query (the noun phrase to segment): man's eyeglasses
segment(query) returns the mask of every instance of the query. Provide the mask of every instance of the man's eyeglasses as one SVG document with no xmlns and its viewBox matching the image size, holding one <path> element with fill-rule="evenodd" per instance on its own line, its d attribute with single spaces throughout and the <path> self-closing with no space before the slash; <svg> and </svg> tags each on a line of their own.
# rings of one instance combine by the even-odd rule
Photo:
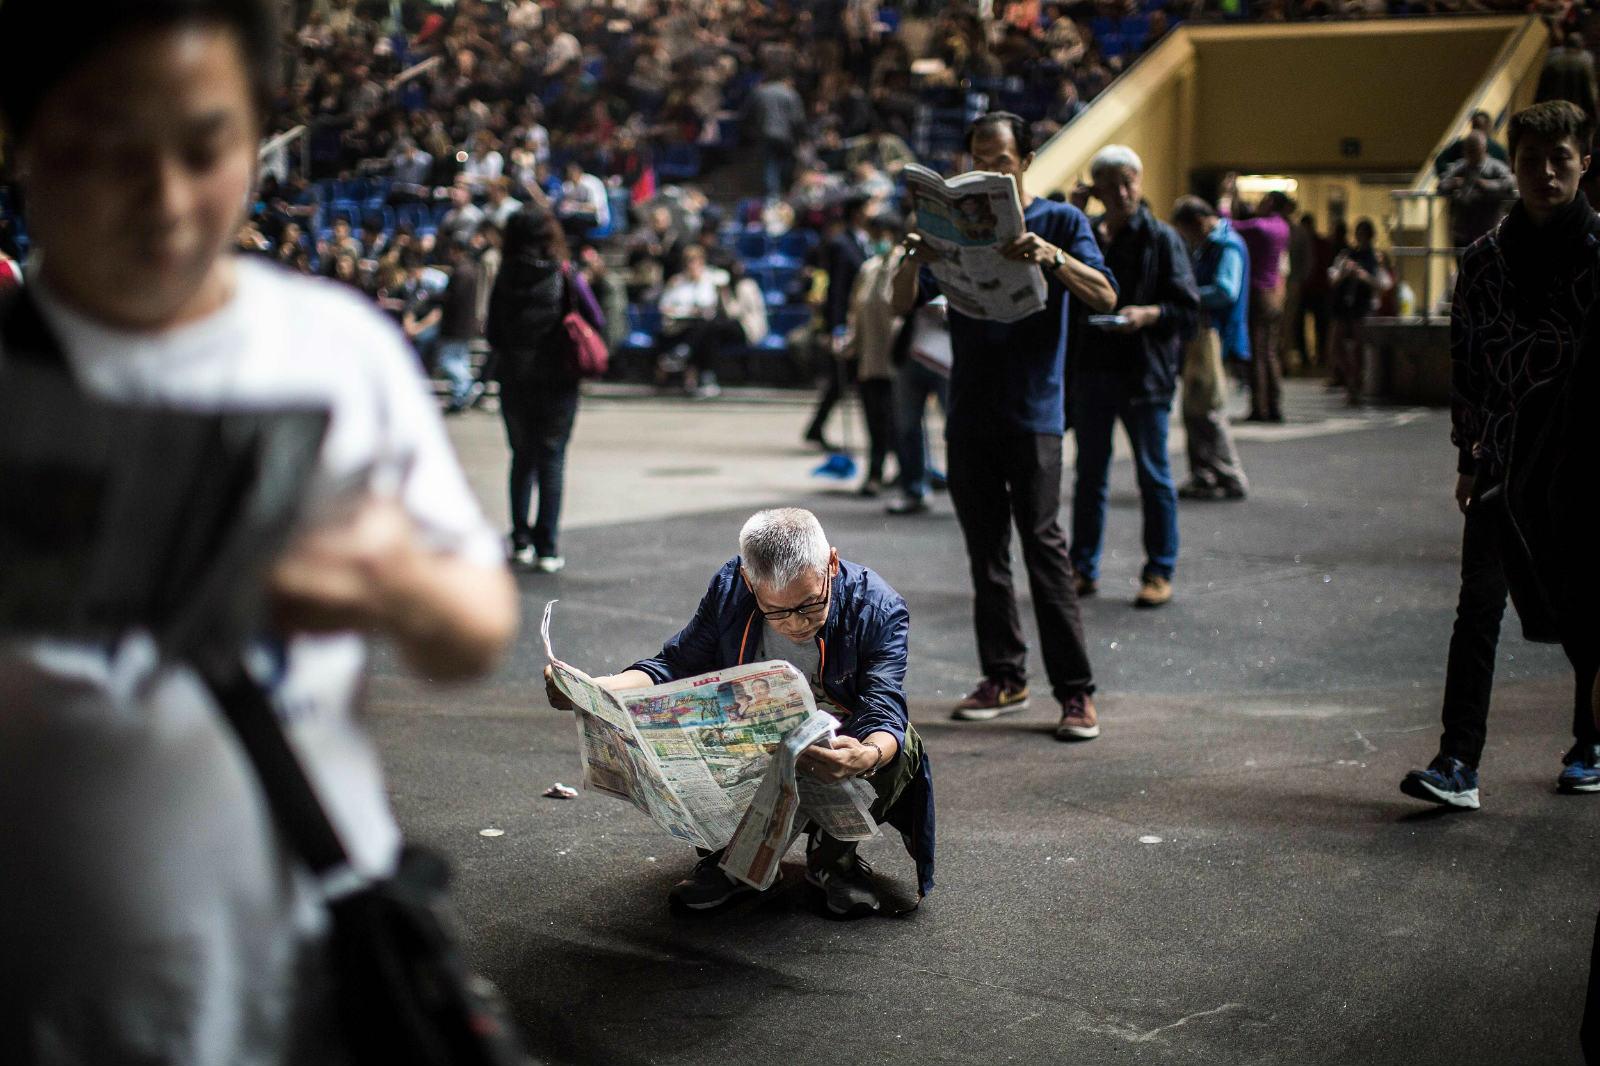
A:
<svg viewBox="0 0 1600 1066">
<path fill-rule="evenodd" d="M 831 601 L 832 581 L 834 564 L 831 560 L 825 573 L 826 591 L 822 598 L 804 603 L 788 608 L 773 610 L 764 610 L 757 599 L 757 612 L 768 622 L 778 622 L 797 616 L 804 618 L 811 618 L 825 611 Z M 741 565 L 739 573 L 754 596 L 755 591 Z"/>
<path fill-rule="evenodd" d="M 758 604 L 758 612 L 765 620 L 775 622 L 782 621 L 796 615 L 806 619 L 826 610 L 831 596 L 831 583 L 829 593 L 820 599 L 812 601 L 789 608 L 769 611 L 760 609 Z"/>
</svg>

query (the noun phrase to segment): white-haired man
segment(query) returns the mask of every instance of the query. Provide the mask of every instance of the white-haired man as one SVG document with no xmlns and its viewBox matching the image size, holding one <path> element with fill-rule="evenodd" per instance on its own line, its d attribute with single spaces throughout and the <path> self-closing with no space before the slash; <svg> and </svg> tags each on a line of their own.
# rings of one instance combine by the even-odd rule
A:
<svg viewBox="0 0 1600 1066">
<path fill-rule="evenodd" d="M 1174 230 L 1156 218 L 1142 198 L 1142 161 L 1130 147 L 1110 144 L 1091 160 L 1092 194 L 1106 209 L 1093 220 L 1094 232 L 1118 286 L 1121 305 L 1109 319 L 1092 318 L 1071 364 L 1068 393 L 1070 419 L 1077 439 L 1076 484 L 1074 491 L 1071 556 L 1079 597 L 1095 594 L 1104 532 L 1114 425 L 1120 420 L 1131 442 L 1142 506 L 1145 560 L 1135 605 L 1152 608 L 1169 602 L 1178 550 L 1177 497 L 1168 454 L 1168 423 L 1182 358 L 1182 337 L 1194 327 L 1201 302 L 1187 248 Z"/>
<path fill-rule="evenodd" d="M 934 813 L 930 767 L 917 733 L 909 724 L 904 688 L 910 615 L 902 598 L 874 571 L 839 558 L 812 512 L 789 508 L 757 512 L 740 532 L 740 552 L 717 571 L 691 621 L 653 656 L 598 682 L 613 690 L 640 688 L 750 662 L 784 659 L 808 677 L 819 705 L 842 719 L 831 749 L 813 745 L 797 761 L 798 771 L 827 782 L 866 777 L 878 795 L 871 812 L 900 831 L 917 866 L 920 895 L 932 890 Z M 877 911 L 881 904 L 867 865 L 856 856 L 855 845 L 812 830 L 807 847 L 807 880 L 822 891 L 829 914 L 857 918 Z M 715 909 L 755 890 L 729 879 L 719 868 L 720 851 L 703 855 L 690 876 L 670 891 L 673 906 L 698 911 Z M 571 706 L 552 685 L 547 686 L 551 702 L 560 709 Z"/>
</svg>

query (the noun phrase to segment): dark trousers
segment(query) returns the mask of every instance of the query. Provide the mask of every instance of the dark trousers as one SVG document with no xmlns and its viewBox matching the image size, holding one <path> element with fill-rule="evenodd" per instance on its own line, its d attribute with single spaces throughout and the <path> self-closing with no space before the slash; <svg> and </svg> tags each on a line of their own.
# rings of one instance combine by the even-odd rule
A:
<svg viewBox="0 0 1600 1066">
<path fill-rule="evenodd" d="M 882 483 L 886 459 L 894 443 L 893 380 L 884 378 L 863 380 L 858 382 L 869 446 L 867 480 Z"/>
<path fill-rule="evenodd" d="M 1252 369 L 1251 392 L 1251 417 L 1280 419 L 1282 366 L 1279 345 L 1283 314 L 1284 294 L 1281 284 L 1277 289 L 1251 289 L 1248 311 Z"/>
<path fill-rule="evenodd" d="M 1457 615 L 1449 645 L 1442 720 L 1441 752 L 1477 768 L 1483 752 L 1500 626 L 1509 593 L 1502 556 L 1514 534 L 1500 496 L 1489 500 L 1476 500 L 1468 510 L 1463 533 L 1461 579 Z M 1600 743 L 1592 715 L 1591 700 L 1597 665 L 1590 641 L 1581 646 L 1569 641 L 1563 645 L 1575 669 L 1573 733 L 1578 744 Z"/>
<path fill-rule="evenodd" d="M 1042 656 L 1054 695 L 1059 699 L 1094 689 L 1065 535 L 1059 522 L 1062 468 L 1062 437 L 1048 434 L 995 434 L 953 437 L 948 442 L 948 489 L 965 539 L 975 594 L 974 615 L 980 661 L 985 677 L 1018 685 L 1026 681 L 1026 649 L 1012 579 L 1010 545 L 1013 520 L 1019 535 L 1040 634 Z"/>
<path fill-rule="evenodd" d="M 666 340 L 675 345 L 685 346 L 688 351 L 688 364 L 700 372 L 715 371 L 717 355 L 723 348 L 742 341 L 744 337 L 741 327 L 731 319 L 716 318 L 690 320 L 669 326 L 666 332 Z"/>
<path fill-rule="evenodd" d="M 826 375 L 816 408 L 804 436 L 806 440 L 821 441 L 825 435 L 825 425 L 835 406 L 843 396 L 848 370 L 843 361 L 829 353 L 827 357 Z"/>
<path fill-rule="evenodd" d="M 556 556 L 564 478 L 565 454 L 575 420 L 579 395 L 577 384 L 535 385 L 502 383 L 501 410 L 512 455 L 509 482 L 512 545 L 519 548 L 531 545 L 538 557 Z M 537 517 L 531 527 L 528 522 L 535 482 L 539 494 Z"/>
</svg>

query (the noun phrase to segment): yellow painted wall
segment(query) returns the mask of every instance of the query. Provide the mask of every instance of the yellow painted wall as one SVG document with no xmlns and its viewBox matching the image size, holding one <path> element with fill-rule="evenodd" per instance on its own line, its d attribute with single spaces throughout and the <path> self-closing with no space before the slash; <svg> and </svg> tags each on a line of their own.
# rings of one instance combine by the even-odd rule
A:
<svg viewBox="0 0 1600 1066">
<path fill-rule="evenodd" d="M 1028 175 L 1028 187 L 1038 195 L 1069 188 L 1083 176 L 1095 151 L 1107 143 L 1127 143 L 1144 157 L 1146 196 L 1160 215 L 1168 215 L 1172 201 L 1188 189 L 1191 175 L 1204 170 L 1285 174 L 1347 189 L 1348 217 L 1370 216 L 1382 227 L 1389 216 L 1388 189 L 1359 183 L 1357 172 L 1418 174 L 1489 85 L 1502 87 L 1488 93 L 1515 107 L 1526 102 L 1539 66 L 1524 45 L 1538 28 L 1535 20 L 1496 17 L 1341 23 L 1322 25 L 1184 27 L 1173 33 L 1098 99 L 1073 125 L 1042 147 Z M 1343 156 L 1340 141 L 1349 135 L 1362 141 L 1360 157 Z M 1325 197 L 1319 193 L 1307 205 L 1325 220 Z"/>
<path fill-rule="evenodd" d="M 1487 72 L 1508 35 L 1502 20 L 1457 20 L 1452 24 L 1430 20 L 1430 30 L 1405 22 L 1389 32 L 1266 34 L 1212 37 L 1198 32 L 1194 40 L 1200 74 L 1197 101 L 1199 121 L 1193 167 L 1266 170 L 1372 170 L 1415 171 Z M 1342 139 L 1358 138 L 1362 150 L 1355 158 L 1341 154 Z"/>
</svg>

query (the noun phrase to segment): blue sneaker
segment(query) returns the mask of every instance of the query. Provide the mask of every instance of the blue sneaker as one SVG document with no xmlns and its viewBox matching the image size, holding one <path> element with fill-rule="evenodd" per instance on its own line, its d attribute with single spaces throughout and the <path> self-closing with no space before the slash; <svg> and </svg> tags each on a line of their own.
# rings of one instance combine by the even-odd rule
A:
<svg viewBox="0 0 1600 1066">
<path fill-rule="evenodd" d="M 1558 790 L 1565 793 L 1577 793 L 1600 792 L 1600 745 L 1584 745 L 1578 744 L 1573 746 L 1563 758 L 1564 768 L 1558 778 Z"/>
<path fill-rule="evenodd" d="M 1406 775 L 1400 785 L 1400 790 L 1408 796 L 1445 805 L 1468 809 L 1478 809 L 1480 805 L 1477 771 L 1455 757 L 1440 754 L 1423 770 L 1413 770 Z M 1595 787 L 1600 790 L 1600 774 L 1596 774 Z"/>
</svg>

